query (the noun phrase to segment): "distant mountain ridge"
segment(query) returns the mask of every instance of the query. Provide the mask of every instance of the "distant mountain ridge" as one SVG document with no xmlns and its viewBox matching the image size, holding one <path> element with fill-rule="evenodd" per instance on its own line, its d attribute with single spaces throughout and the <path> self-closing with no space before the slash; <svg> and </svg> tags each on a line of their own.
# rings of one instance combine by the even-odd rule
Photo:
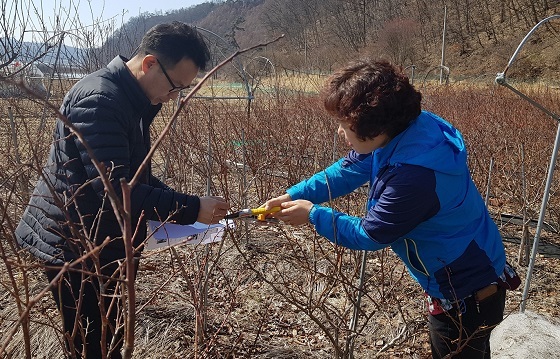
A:
<svg viewBox="0 0 560 359">
<path fill-rule="evenodd" d="M 70 64 L 77 59 L 83 56 L 86 50 L 75 47 L 62 44 L 59 52 L 58 47 L 58 43 L 54 44 L 49 44 L 34 42 L 22 42 L 20 43 L 16 40 L 11 40 L 12 47 L 19 50 L 16 52 L 18 53 L 17 60 L 25 63 L 32 62 L 37 62 L 41 64 L 50 65 L 54 64 L 58 56 L 60 64 L 66 65 Z"/>
<path fill-rule="evenodd" d="M 439 65 L 441 60 L 444 13 L 446 14 L 446 48 L 445 65 L 451 69 L 452 75 L 461 77 L 495 73 L 503 69 L 519 42 L 534 25 L 547 16 L 560 13 L 560 1 L 548 2 L 535 2 L 531 0 L 519 0 L 510 3 L 499 0 L 472 0 L 468 2 L 453 2 L 444 7 L 442 3 L 419 0 L 404 2 L 396 0 L 360 1 L 338 0 L 228 0 L 208 2 L 191 7 L 170 11 L 164 14 L 143 14 L 124 24 L 104 46 L 126 55 L 132 49 L 115 46 L 117 40 L 128 36 L 132 43 L 137 43 L 145 31 L 157 23 L 175 20 L 184 21 L 216 33 L 233 46 L 245 47 L 257 44 L 284 34 L 286 39 L 267 48 L 267 55 L 273 63 L 292 69 L 311 69 L 327 71 L 349 60 L 366 56 L 382 57 L 404 67 L 414 64 L 419 69 L 427 69 Z M 560 38 L 560 21 L 555 21 L 542 28 L 525 51 L 540 55 L 527 57 L 520 61 L 516 70 L 529 76 L 543 76 L 560 78 L 560 59 L 557 55 Z"/>
<path fill-rule="evenodd" d="M 156 24 L 176 20 L 186 22 L 216 34 L 227 46 L 244 48 L 275 38 L 280 34 L 285 34 L 284 39 L 266 48 L 264 55 L 274 64 L 285 68 L 328 72 L 342 63 L 364 56 L 384 58 L 404 67 L 413 65 L 424 71 L 440 64 L 442 51 L 442 34 L 444 11 L 447 17 L 445 64 L 456 77 L 476 77 L 501 71 L 522 38 L 539 21 L 547 16 L 560 13 L 560 2 L 534 2 L 530 0 L 519 0 L 508 5 L 500 0 L 474 0 L 449 4 L 445 10 L 442 4 L 416 0 L 404 3 L 397 0 L 361 1 L 337 0 L 227 0 L 207 2 L 186 8 L 157 13 L 145 13 L 132 18 L 115 31 L 99 48 L 86 49 L 64 46 L 60 55 L 61 65 L 72 64 L 87 71 L 103 66 L 118 54 L 128 57 L 132 56 L 140 40 L 147 30 Z M 558 48 L 560 40 L 560 20 L 543 27 L 526 47 L 526 52 L 535 55 L 520 58 L 515 71 L 531 77 L 544 77 L 560 79 L 560 60 Z M 56 58 L 56 49 L 52 47 L 40 61 L 45 64 L 53 63 Z M 39 53 L 42 45 L 28 44 L 31 54 Z"/>
</svg>

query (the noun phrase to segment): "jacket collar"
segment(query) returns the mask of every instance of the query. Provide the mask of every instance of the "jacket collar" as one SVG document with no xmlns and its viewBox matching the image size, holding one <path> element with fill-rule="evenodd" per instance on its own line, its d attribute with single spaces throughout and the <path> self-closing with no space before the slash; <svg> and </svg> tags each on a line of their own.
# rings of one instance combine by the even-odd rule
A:
<svg viewBox="0 0 560 359">
<path fill-rule="evenodd" d="M 395 137 L 383 148 L 377 150 L 374 154 L 374 158 L 379 168 L 387 165 L 404 164 L 417 165 L 447 174 L 463 174 L 465 169 L 467 156 L 466 149 L 461 133 L 449 123 L 433 113 L 423 110 L 420 115 L 410 123 L 409 127 Z"/>
<path fill-rule="evenodd" d="M 161 107 L 161 104 L 156 105 L 152 105 L 150 101 L 140 86 L 139 82 L 132 74 L 126 65 L 128 59 L 122 56 L 118 55 L 107 65 L 108 70 L 117 78 L 131 104 L 133 109 L 140 115 L 144 117 L 151 117 L 155 116 Z"/>
</svg>

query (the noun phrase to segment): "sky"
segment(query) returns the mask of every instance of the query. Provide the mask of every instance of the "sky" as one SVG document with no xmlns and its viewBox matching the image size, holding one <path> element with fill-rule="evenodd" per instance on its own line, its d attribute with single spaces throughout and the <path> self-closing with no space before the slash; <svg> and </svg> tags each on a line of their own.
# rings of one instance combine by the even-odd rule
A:
<svg viewBox="0 0 560 359">
<path fill-rule="evenodd" d="M 78 9 L 80 17 L 87 18 L 91 18 L 92 11 L 97 15 L 102 15 L 103 18 L 109 18 L 118 15 L 119 20 L 124 10 L 124 23 L 130 18 L 145 12 L 155 12 L 159 10 L 164 11 L 173 10 L 188 7 L 205 2 L 209 2 L 210 0 L 121 0 L 63 0 L 43 0 L 43 8 L 54 8 L 56 4 L 63 5 L 72 3 L 76 4 L 79 3 Z"/>
<path fill-rule="evenodd" d="M 160 11 L 164 13 L 167 11 L 183 8 L 187 8 L 194 5 L 211 1 L 209 0 L 99 0 L 1 0 L 2 3 L 6 5 L 8 10 L 6 13 L 10 15 L 10 7 L 19 6 L 19 11 L 25 14 L 29 14 L 29 21 L 33 24 L 27 26 L 27 29 L 39 29 L 41 23 L 45 25 L 47 31 L 53 30 L 57 15 L 63 21 L 67 21 L 68 18 L 75 18 L 77 13 L 82 24 L 86 26 L 92 24 L 94 19 L 99 19 L 106 20 L 113 19 L 117 27 L 126 22 L 131 18 L 145 12 L 155 13 Z M 31 36 L 31 32 L 25 34 L 25 41 L 32 41 Z M 67 29 L 69 26 L 67 22 L 63 27 Z M 39 15 L 43 21 L 38 21 Z"/>
</svg>

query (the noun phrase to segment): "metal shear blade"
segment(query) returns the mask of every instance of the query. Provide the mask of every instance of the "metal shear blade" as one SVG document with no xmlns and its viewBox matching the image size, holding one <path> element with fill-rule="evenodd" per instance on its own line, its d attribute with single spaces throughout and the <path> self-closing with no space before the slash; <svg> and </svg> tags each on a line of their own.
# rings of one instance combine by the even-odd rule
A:
<svg viewBox="0 0 560 359">
<path fill-rule="evenodd" d="M 274 218 L 259 218 L 259 216 L 251 216 L 247 217 L 242 217 L 238 218 L 244 222 L 259 225 L 268 225 L 279 224 L 280 222 L 278 219 Z"/>
<path fill-rule="evenodd" d="M 240 211 L 228 214 L 223 219 L 240 219 L 245 218 L 256 217 L 262 219 L 268 214 L 274 213 L 279 211 L 282 209 L 279 207 L 274 207 L 270 209 L 266 210 L 267 209 L 260 207 L 262 208 L 258 208 L 252 209 L 251 208 L 240 210 Z"/>
</svg>

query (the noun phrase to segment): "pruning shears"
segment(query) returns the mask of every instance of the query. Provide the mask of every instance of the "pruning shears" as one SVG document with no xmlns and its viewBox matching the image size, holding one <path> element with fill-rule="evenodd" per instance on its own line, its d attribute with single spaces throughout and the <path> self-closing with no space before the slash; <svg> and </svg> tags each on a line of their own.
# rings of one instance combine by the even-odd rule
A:
<svg viewBox="0 0 560 359">
<path fill-rule="evenodd" d="M 243 209 L 237 212 L 231 213 L 225 216 L 224 219 L 228 220 L 231 219 L 240 219 L 251 222 L 255 222 L 264 224 L 271 223 L 278 223 L 278 220 L 274 218 L 267 218 L 266 215 L 280 211 L 282 207 L 274 207 L 270 209 L 260 208 L 253 208 Z"/>
</svg>

